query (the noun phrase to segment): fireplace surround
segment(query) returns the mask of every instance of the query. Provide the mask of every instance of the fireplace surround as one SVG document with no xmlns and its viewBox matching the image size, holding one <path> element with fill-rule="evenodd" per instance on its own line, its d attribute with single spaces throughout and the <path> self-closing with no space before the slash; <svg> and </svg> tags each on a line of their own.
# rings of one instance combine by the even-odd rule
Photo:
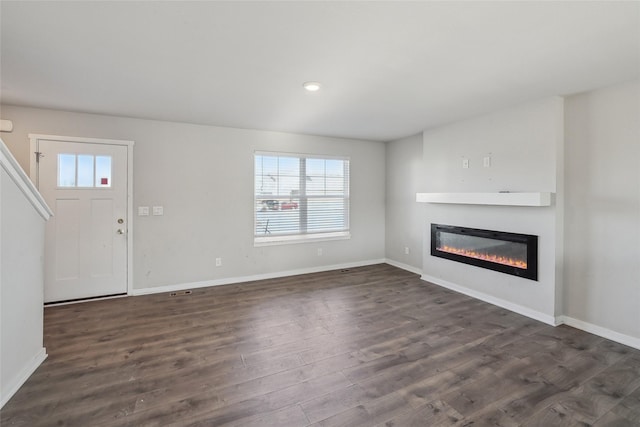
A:
<svg viewBox="0 0 640 427">
<path fill-rule="evenodd" d="M 431 255 L 442 258 L 496 271 L 532 280 L 538 281 L 538 237 L 533 235 L 470 228 L 440 224 L 431 224 Z"/>
</svg>

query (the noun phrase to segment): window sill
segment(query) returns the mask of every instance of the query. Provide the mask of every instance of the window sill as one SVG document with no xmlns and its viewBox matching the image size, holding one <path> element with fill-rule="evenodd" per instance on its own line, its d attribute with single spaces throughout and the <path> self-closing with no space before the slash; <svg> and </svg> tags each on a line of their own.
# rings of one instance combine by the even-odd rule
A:
<svg viewBox="0 0 640 427">
<path fill-rule="evenodd" d="M 312 234 L 306 235 L 282 236 L 258 237 L 254 238 L 254 247 L 279 245 L 294 244 L 314 242 L 338 240 L 346 240 L 351 238 L 350 232 L 337 232 L 333 233 Z"/>
</svg>

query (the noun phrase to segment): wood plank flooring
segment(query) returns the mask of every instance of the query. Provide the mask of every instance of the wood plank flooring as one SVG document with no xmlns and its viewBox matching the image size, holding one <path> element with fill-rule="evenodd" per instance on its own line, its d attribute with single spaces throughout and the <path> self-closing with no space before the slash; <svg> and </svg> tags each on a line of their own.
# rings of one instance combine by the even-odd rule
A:
<svg viewBox="0 0 640 427">
<path fill-rule="evenodd" d="M 414 274 L 384 264 L 366 267 L 194 290 L 191 295 L 170 297 L 167 293 L 45 308 L 45 344 L 49 357 L 0 412 L 1 427 L 16 426 L 442 426 L 640 426 L 640 351 L 566 326 L 555 328 L 423 281 Z"/>
</svg>

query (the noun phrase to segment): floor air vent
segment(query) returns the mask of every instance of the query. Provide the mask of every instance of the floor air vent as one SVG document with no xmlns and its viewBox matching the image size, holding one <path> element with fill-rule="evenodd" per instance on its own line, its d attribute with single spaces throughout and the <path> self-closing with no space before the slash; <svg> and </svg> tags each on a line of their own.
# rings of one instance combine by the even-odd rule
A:
<svg viewBox="0 0 640 427">
<path fill-rule="evenodd" d="M 171 292 L 170 295 L 171 297 L 185 295 L 189 295 L 193 292 L 190 290 L 184 290 L 186 291 Z"/>
</svg>

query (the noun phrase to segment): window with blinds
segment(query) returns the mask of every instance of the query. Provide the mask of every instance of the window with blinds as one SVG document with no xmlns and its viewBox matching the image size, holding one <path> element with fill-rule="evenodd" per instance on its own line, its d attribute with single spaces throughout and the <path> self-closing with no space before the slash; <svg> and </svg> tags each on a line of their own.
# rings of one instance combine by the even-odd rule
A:
<svg viewBox="0 0 640 427">
<path fill-rule="evenodd" d="M 311 155 L 255 152 L 254 173 L 255 178 L 254 201 L 254 243 L 271 243 L 320 238 L 342 238 L 349 237 L 349 159 Z"/>
</svg>

